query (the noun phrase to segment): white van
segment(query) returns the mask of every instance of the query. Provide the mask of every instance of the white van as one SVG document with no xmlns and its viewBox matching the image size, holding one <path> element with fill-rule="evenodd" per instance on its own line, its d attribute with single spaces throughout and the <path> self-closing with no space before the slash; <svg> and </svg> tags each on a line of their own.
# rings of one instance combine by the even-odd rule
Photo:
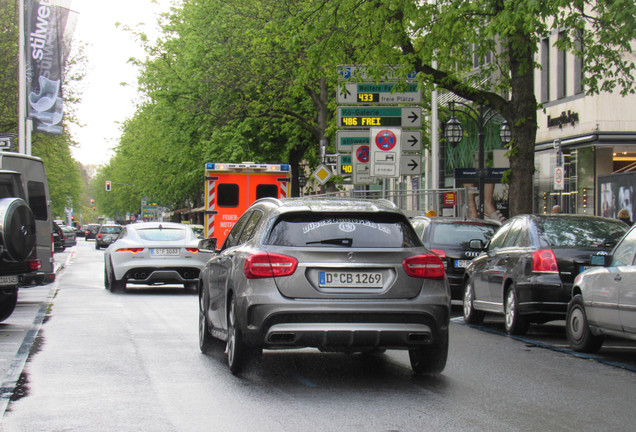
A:
<svg viewBox="0 0 636 432">
<path fill-rule="evenodd" d="M 9 317 L 13 311 L 17 302 L 18 287 L 47 284 L 55 281 L 52 235 L 51 203 L 44 164 L 40 158 L 11 152 L 0 151 L 0 322 Z"/>
</svg>

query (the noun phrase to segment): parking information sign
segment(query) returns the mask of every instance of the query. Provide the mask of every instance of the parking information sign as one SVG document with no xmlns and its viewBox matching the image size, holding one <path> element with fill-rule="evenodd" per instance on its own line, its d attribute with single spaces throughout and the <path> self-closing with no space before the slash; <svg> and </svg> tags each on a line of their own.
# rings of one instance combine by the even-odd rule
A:
<svg viewBox="0 0 636 432">
<path fill-rule="evenodd" d="M 401 128 L 371 128 L 370 137 L 371 145 L 370 149 L 371 171 L 371 176 L 376 177 L 399 177 L 398 163 L 401 155 Z"/>
<path fill-rule="evenodd" d="M 353 184 L 374 184 L 375 180 L 370 176 L 370 149 L 368 145 L 359 145 L 354 147 L 353 158 L 352 156 Z"/>
</svg>

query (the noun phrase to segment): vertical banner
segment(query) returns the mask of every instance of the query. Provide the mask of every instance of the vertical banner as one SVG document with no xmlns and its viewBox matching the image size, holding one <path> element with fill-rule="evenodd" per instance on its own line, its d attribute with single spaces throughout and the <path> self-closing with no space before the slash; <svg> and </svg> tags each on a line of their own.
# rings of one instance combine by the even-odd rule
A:
<svg viewBox="0 0 636 432">
<path fill-rule="evenodd" d="M 27 118 L 32 119 L 35 132 L 54 134 L 58 135 L 62 133 L 62 120 L 64 111 L 62 93 L 62 87 L 65 61 L 69 51 L 72 31 L 66 32 L 69 16 L 69 8 L 61 6 L 62 0 L 24 0 L 25 16 L 24 30 L 25 34 L 25 60 Z M 68 26 L 69 30 L 74 26 Z"/>
</svg>

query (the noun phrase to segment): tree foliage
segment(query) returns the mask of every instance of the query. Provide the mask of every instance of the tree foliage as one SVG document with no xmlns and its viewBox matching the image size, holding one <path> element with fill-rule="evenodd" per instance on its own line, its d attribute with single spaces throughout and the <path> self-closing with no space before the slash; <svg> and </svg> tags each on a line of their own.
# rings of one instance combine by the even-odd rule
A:
<svg viewBox="0 0 636 432">
<path fill-rule="evenodd" d="M 510 187 L 510 214 L 532 212 L 532 181 L 537 120 L 534 73 L 537 68 L 536 55 L 541 40 L 556 31 L 561 34 L 558 45 L 583 59 L 585 75 L 583 84 L 590 95 L 602 91 L 633 93 L 634 58 L 630 54 L 636 30 L 634 24 L 635 2 L 628 0 L 439 0 L 431 3 L 418 0 L 239 0 L 228 2 L 217 0 L 184 1 L 163 18 L 164 37 L 156 43 L 147 44 L 148 60 L 138 62 L 142 70 L 140 85 L 146 98 L 133 119 L 126 123 L 118 150 L 108 169 L 114 180 L 139 184 L 141 193 L 173 206 L 187 199 L 198 204 L 203 186 L 203 163 L 210 161 L 234 162 L 244 160 L 297 163 L 304 159 L 316 164 L 319 141 L 333 137 L 338 64 L 366 64 L 372 77 L 381 78 L 388 65 L 399 66 L 398 75 L 404 79 L 409 72 L 416 71 L 419 85 L 426 91 L 434 84 L 464 100 L 495 109 L 512 124 Z M 493 58 L 478 69 L 473 68 L 473 59 Z"/>
</svg>

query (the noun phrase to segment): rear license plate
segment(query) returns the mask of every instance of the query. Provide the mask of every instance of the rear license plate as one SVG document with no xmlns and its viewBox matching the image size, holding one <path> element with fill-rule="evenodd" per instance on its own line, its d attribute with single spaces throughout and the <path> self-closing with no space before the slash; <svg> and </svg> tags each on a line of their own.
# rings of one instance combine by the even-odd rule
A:
<svg viewBox="0 0 636 432">
<path fill-rule="evenodd" d="M 471 262 L 471 260 L 455 260 L 455 267 L 458 268 L 464 268 L 468 267 Z"/>
<path fill-rule="evenodd" d="M 179 254 L 179 249 L 177 248 L 151 248 L 150 250 L 151 256 L 175 256 Z"/>
<path fill-rule="evenodd" d="M 349 271 L 345 272 L 327 272 L 321 271 L 319 274 L 319 287 L 367 287 L 378 288 L 383 286 L 383 278 L 381 273 L 377 272 L 353 272 Z"/>
<path fill-rule="evenodd" d="M 9 275 L 7 276 L 0 276 L 0 286 L 17 286 L 18 284 L 18 276 L 16 275 Z"/>
</svg>

